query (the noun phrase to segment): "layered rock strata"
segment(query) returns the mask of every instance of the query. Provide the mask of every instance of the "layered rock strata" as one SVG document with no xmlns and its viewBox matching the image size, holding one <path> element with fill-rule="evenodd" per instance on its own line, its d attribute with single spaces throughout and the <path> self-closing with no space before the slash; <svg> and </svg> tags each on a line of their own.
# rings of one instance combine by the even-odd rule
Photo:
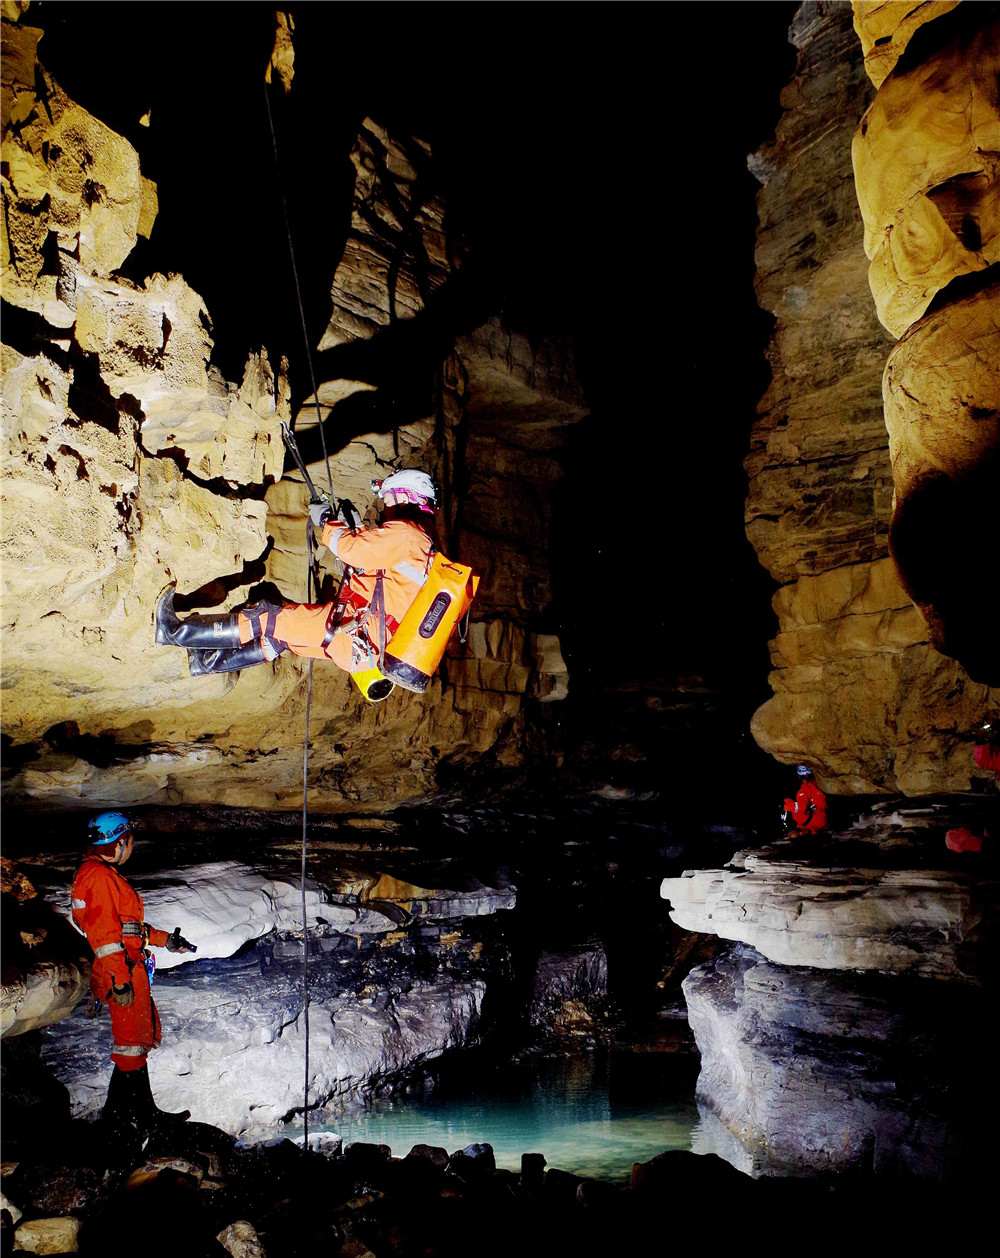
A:
<svg viewBox="0 0 1000 1258">
<path fill-rule="evenodd" d="M 310 1104 L 316 1107 L 363 1099 L 392 1079 L 475 1040 L 492 960 L 477 932 L 477 920 L 514 907 L 516 894 L 499 871 L 492 887 L 450 866 L 437 870 L 442 881 L 432 881 L 433 868 L 423 863 L 420 883 L 411 880 L 401 859 L 350 858 L 318 847 L 314 852 L 305 906 L 309 937 L 309 1022 Z M 194 1118 L 248 1139 L 267 1138 L 302 1109 L 304 1045 L 301 901 L 298 888 L 280 874 L 281 854 L 273 853 L 250 866 L 233 859 L 132 877 L 150 921 L 176 926 L 200 949 L 193 955 L 159 951 L 154 993 L 164 1026 L 163 1045 L 148 1058 L 152 1085 L 163 1109 L 190 1109 Z M 48 1029 L 42 1057 L 69 1090 L 74 1114 L 93 1114 L 103 1105 L 108 1079 L 109 1032 L 105 1018 L 90 1020 L 80 1011 Z"/>
<path fill-rule="evenodd" d="M 1000 944 L 1000 882 L 993 867 L 954 858 L 944 849 L 943 832 L 960 817 L 939 805 L 922 809 L 881 807 L 846 833 L 783 842 L 758 851 L 737 853 L 726 869 L 692 871 L 663 882 L 660 894 L 671 903 L 671 919 L 684 928 L 738 942 L 726 954 L 691 971 L 682 984 L 689 1017 L 701 1057 L 697 1095 L 708 1116 L 699 1151 L 716 1151 L 753 1174 L 871 1173 L 945 1178 L 972 1170 L 984 1102 L 981 1094 L 991 978 Z"/>
<path fill-rule="evenodd" d="M 895 455 L 887 443 L 880 382 L 890 340 L 880 326 L 865 285 L 864 229 L 851 176 L 851 143 L 858 119 L 872 100 L 872 90 L 847 6 L 820 2 L 801 6 L 789 34 L 798 51 L 797 76 L 781 95 L 785 111 L 772 142 L 751 157 L 749 166 L 759 181 L 756 285 L 759 304 L 777 319 L 768 352 L 773 382 L 760 403 L 748 458 L 747 532 L 762 563 L 781 586 L 773 599 L 779 631 L 771 646 L 773 696 L 753 717 L 756 742 L 783 761 L 811 763 L 823 788 L 836 793 L 963 791 L 978 774 L 960 735 L 980 718 L 987 699 L 987 687 L 937 651 L 888 555 Z M 890 38 L 881 27 L 904 16 L 905 5 L 877 5 L 858 13 L 868 50 L 884 67 L 921 21 L 949 5 L 923 5 Z M 950 561 L 961 562 L 958 548 L 950 548 Z"/>
<path fill-rule="evenodd" d="M 812 966 L 819 969 L 866 970 L 916 974 L 961 981 L 975 978 L 961 968 L 966 944 L 982 922 L 988 906 L 1000 901 L 1000 881 L 958 869 L 887 867 L 876 844 L 859 844 L 850 855 L 858 864 L 845 865 L 846 854 L 832 850 L 809 853 L 780 845 L 736 856 L 731 869 L 690 871 L 678 878 L 663 879 L 660 894 L 672 904 L 671 919 L 685 930 L 705 932 L 751 945 L 758 952 L 778 964 Z"/>
<path fill-rule="evenodd" d="M 242 384 L 225 381 L 212 365 L 211 313 L 179 275 L 153 275 L 138 285 L 117 272 L 156 218 L 156 197 L 133 147 L 67 97 L 44 68 L 44 41 L 24 5 L 4 8 L 4 294 L 12 309 L 3 326 L 4 725 L 7 802 L 81 806 L 198 801 L 274 809 L 299 806 L 307 681 L 306 666 L 289 656 L 238 675 L 190 678 L 183 653 L 153 645 L 150 614 L 160 588 L 174 580 L 181 609 L 223 613 L 262 596 L 308 599 L 304 486 L 284 471 L 279 421 L 293 419 L 284 366 L 252 346 Z M 582 397 L 567 346 L 533 347 L 495 322 L 459 342 L 436 319 L 463 252 L 443 229 L 444 206 L 427 175 L 433 156 L 420 141 L 401 142 L 367 119 L 352 153 L 356 173 L 351 233 L 331 285 L 332 311 L 319 360 L 334 369 L 318 387 L 335 492 L 367 506 L 370 480 L 398 466 L 425 465 L 444 486 L 439 542 L 449 555 L 477 564 L 484 577 L 467 643 L 457 642 L 425 697 L 394 694 L 378 709 L 365 705 L 345 674 L 321 665 L 312 685 L 311 809 L 383 808 L 433 792 L 440 758 L 458 765 L 496 747 L 515 762 L 521 755 L 524 696 L 559 698 L 568 686 L 558 641 L 532 632 L 533 611 L 548 593 L 546 490 L 560 474 L 558 429 L 583 415 Z M 327 484 L 314 404 L 294 419 L 317 484 Z M 495 467 L 507 468 L 506 493 L 495 493 Z M 471 484 L 476 503 L 464 508 L 462 494 Z"/>
<path fill-rule="evenodd" d="M 693 970 L 682 986 L 701 1058 L 697 1095 L 709 1121 L 695 1151 L 718 1153 L 753 1175 L 853 1173 L 938 1179 L 967 1174 L 974 1166 L 977 1127 L 985 1117 L 979 1084 L 986 1071 L 982 1005 L 969 993 L 932 980 L 907 980 L 774 964 L 749 947 L 739 944 L 716 961 Z"/>
</svg>

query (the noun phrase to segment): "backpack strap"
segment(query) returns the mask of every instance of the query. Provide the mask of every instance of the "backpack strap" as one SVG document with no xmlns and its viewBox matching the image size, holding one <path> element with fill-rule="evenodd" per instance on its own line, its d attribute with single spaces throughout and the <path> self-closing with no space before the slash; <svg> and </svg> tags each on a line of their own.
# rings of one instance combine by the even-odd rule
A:
<svg viewBox="0 0 1000 1258">
<path fill-rule="evenodd" d="M 369 609 L 369 614 L 378 617 L 379 630 L 378 635 L 378 658 L 380 662 L 384 661 L 387 638 L 386 629 L 386 615 L 384 589 L 384 570 L 377 570 L 376 581 Z"/>
</svg>

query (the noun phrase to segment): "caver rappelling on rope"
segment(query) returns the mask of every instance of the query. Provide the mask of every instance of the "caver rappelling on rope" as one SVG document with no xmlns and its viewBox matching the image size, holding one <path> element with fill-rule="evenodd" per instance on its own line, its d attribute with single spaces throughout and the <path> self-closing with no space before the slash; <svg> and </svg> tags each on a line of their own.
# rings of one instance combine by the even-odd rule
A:
<svg viewBox="0 0 1000 1258">
<path fill-rule="evenodd" d="M 380 524 L 362 528 L 359 514 L 346 499 L 335 506 L 316 492 L 290 432 L 285 437 L 313 498 L 308 513 L 321 541 L 344 567 L 344 576 L 334 602 L 311 604 L 259 602 L 231 615 L 178 619 L 173 607 L 174 585 L 167 587 L 159 596 L 154 617 L 156 643 L 186 648 L 192 676 L 231 671 L 274 660 L 286 650 L 295 655 L 330 660 L 352 675 L 367 699 L 384 699 L 395 684 L 418 693 L 425 691 L 454 630 L 471 605 L 479 581 L 470 568 L 451 562 L 436 550 L 423 522 L 437 510 L 438 494 L 432 478 L 424 471 L 408 468 L 372 484 L 383 510 Z"/>
</svg>

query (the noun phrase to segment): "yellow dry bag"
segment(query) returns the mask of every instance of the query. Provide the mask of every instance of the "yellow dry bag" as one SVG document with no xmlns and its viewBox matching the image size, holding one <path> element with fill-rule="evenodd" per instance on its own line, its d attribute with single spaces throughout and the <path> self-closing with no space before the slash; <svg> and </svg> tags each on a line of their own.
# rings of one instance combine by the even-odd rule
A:
<svg viewBox="0 0 1000 1258">
<path fill-rule="evenodd" d="M 425 582 L 386 646 L 381 668 L 383 677 L 412 692 L 423 693 L 441 661 L 452 633 L 471 605 L 479 584 L 479 578 L 470 567 L 455 563 L 436 552 Z"/>
</svg>

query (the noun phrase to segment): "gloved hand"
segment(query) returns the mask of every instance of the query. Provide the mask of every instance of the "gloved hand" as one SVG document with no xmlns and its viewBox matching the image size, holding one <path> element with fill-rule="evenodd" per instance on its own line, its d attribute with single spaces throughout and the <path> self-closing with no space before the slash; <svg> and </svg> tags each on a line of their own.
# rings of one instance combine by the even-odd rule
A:
<svg viewBox="0 0 1000 1258">
<path fill-rule="evenodd" d="M 317 528 L 322 528 L 332 517 L 333 513 L 328 503 L 324 501 L 312 502 L 309 505 L 309 514 L 312 524 Z"/>
<path fill-rule="evenodd" d="M 180 935 L 179 927 L 175 927 L 173 932 L 168 936 L 165 946 L 170 952 L 197 952 L 197 947 Z"/>
<path fill-rule="evenodd" d="M 339 500 L 336 518 L 345 524 L 352 530 L 360 529 L 363 523 L 361 514 L 350 500 L 343 498 Z"/>
<path fill-rule="evenodd" d="M 133 1002 L 135 997 L 133 985 L 130 980 L 120 988 L 112 979 L 112 986 L 110 996 L 111 1000 L 117 1005 L 121 1007 L 129 1007 Z"/>
</svg>

